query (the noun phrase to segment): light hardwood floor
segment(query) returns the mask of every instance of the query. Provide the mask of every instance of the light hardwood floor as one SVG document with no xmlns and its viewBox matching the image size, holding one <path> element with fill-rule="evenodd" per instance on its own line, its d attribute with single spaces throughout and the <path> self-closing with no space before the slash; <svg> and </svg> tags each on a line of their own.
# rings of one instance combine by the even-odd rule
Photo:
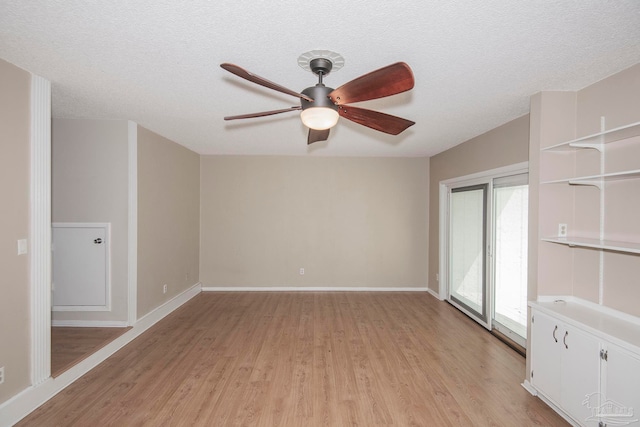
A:
<svg viewBox="0 0 640 427">
<path fill-rule="evenodd" d="M 52 377 L 56 377 L 106 345 L 124 333 L 131 328 L 106 328 L 52 327 L 51 332 L 51 367 Z"/>
<path fill-rule="evenodd" d="M 557 414 L 521 387 L 525 369 L 524 358 L 455 309 L 425 293 L 201 293 L 27 417 L 18 425 L 27 426 L 223 426 L 246 425 L 271 426 L 368 426 L 380 425 L 413 426 L 521 426 L 532 425 L 553 426 L 566 424 Z"/>
</svg>

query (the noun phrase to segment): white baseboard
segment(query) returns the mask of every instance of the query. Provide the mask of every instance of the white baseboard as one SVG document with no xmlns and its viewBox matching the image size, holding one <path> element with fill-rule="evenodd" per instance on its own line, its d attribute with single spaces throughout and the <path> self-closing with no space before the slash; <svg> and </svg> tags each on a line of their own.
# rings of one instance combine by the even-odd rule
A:
<svg viewBox="0 0 640 427">
<path fill-rule="evenodd" d="M 538 395 L 537 391 L 531 384 L 529 380 L 523 380 L 525 381 L 521 384 L 523 388 L 529 392 L 532 396 L 536 396 Z"/>
<path fill-rule="evenodd" d="M 177 296 L 138 319 L 134 327 L 141 325 L 147 329 L 154 324 L 197 295 L 202 291 L 202 287 L 201 283 L 197 283 Z"/>
<path fill-rule="evenodd" d="M 49 378 L 41 384 L 36 387 L 31 386 L 1 405 L 0 406 L 0 427 L 12 426 L 48 400 L 112 355 L 166 316 L 201 292 L 201 284 L 199 282 L 138 320 L 131 329 L 56 378 Z"/>
<path fill-rule="evenodd" d="M 437 299 L 441 301 L 445 301 L 444 300 L 440 295 L 439 292 L 433 290 L 429 288 L 427 288 L 427 292 L 429 293 Z"/>
<path fill-rule="evenodd" d="M 113 328 L 122 327 L 128 327 L 128 321 L 110 321 L 88 320 L 57 320 L 53 319 L 52 322 L 52 327 L 91 327 L 102 328 L 115 327 Z"/>
<path fill-rule="evenodd" d="M 427 288 L 421 287 L 285 287 L 226 287 L 205 286 L 201 287 L 203 292 L 423 292 L 427 291 Z"/>
</svg>

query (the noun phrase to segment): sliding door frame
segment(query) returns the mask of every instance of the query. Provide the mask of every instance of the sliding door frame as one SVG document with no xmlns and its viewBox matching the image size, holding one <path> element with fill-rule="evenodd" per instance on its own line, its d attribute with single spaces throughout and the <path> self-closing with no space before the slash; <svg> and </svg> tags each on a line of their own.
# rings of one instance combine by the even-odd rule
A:
<svg viewBox="0 0 640 427">
<path fill-rule="evenodd" d="M 449 298 L 450 279 L 449 275 L 450 261 L 449 245 L 450 231 L 450 199 L 449 195 L 452 188 L 456 188 L 489 183 L 487 190 L 489 195 L 493 190 L 492 183 L 493 179 L 516 174 L 528 173 L 528 162 L 522 162 L 516 164 L 440 181 L 439 186 L 439 274 L 438 278 L 440 299 L 451 302 Z M 492 262 L 488 262 L 485 274 L 485 279 L 489 284 L 493 279 L 494 270 L 493 265 L 493 250 L 494 244 L 492 236 L 493 221 L 487 221 L 486 230 L 487 236 L 485 249 Z M 454 304 L 458 308 L 489 330 L 492 330 L 493 304 L 494 298 L 492 286 L 489 286 L 490 290 L 485 297 L 487 313 L 487 320 L 485 324 L 474 314 L 467 311 L 464 307 Z M 492 203 L 487 203 L 486 212 L 489 218 L 492 218 Z"/>
<path fill-rule="evenodd" d="M 482 226 L 482 251 L 482 275 L 481 282 L 482 294 L 481 311 L 477 311 L 452 293 L 449 285 L 446 300 L 485 327 L 491 329 L 491 298 L 489 286 L 489 278 L 490 267 L 487 261 L 490 245 L 489 241 L 491 234 L 491 224 L 486 220 L 492 216 L 492 207 L 489 202 L 492 189 L 491 182 L 484 179 L 468 181 L 461 185 L 453 185 L 447 187 L 449 196 L 453 193 L 482 190 L 482 216 L 481 220 Z M 453 258 L 453 248 L 448 238 L 447 243 L 447 284 L 451 285 L 451 266 L 450 262 Z M 447 223 L 448 221 L 447 235 L 451 238 L 451 233 L 455 225 L 450 222 L 452 201 L 450 196 L 447 201 L 448 205 Z"/>
</svg>

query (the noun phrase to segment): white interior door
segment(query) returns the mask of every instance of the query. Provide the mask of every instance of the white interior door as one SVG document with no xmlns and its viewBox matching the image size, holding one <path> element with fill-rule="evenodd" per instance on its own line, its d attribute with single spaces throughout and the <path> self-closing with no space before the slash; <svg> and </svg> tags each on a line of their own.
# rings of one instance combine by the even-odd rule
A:
<svg viewBox="0 0 640 427">
<path fill-rule="evenodd" d="M 109 296 L 108 255 L 109 229 L 108 224 L 72 224 L 58 223 L 53 225 L 52 235 L 53 251 L 52 259 L 53 271 L 53 311 L 96 311 L 109 310 L 110 300 Z"/>
</svg>

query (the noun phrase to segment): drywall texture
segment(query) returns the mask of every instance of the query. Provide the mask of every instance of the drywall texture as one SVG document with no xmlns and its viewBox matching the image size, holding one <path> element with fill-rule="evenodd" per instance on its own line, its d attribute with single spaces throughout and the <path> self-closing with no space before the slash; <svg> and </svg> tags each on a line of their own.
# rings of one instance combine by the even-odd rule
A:
<svg viewBox="0 0 640 427">
<path fill-rule="evenodd" d="M 640 70 L 640 64 L 638 64 L 591 85 L 577 92 L 576 116 L 577 118 L 576 137 L 592 134 L 600 131 L 600 118 L 604 116 L 606 129 L 610 129 L 636 122 L 640 120 Z"/>
<path fill-rule="evenodd" d="M 523 162 L 528 161 L 529 123 L 529 116 L 525 115 L 430 158 L 429 216 L 429 288 L 438 293 L 439 285 L 436 279 L 436 275 L 439 271 L 439 185 L 441 181 Z"/>
<path fill-rule="evenodd" d="M 200 168 L 199 155 L 138 125 L 137 137 L 138 155 L 138 249 L 137 284 L 138 288 L 137 305 L 138 319 L 198 282 L 199 256 Z M 167 294 L 163 293 L 163 284 L 167 284 Z"/>
<path fill-rule="evenodd" d="M 226 287 L 409 287 L 426 288 L 429 158 L 337 158 L 225 156 L 202 156 L 201 161 L 201 245 L 200 278 L 203 286 Z M 305 275 L 298 274 L 300 267 L 305 269 Z"/>
<path fill-rule="evenodd" d="M 52 222 L 111 223 L 111 291 L 112 309 L 108 312 L 53 312 L 53 320 L 96 321 L 127 321 L 128 251 L 128 122 L 123 120 L 55 119 L 52 122 Z"/>
<path fill-rule="evenodd" d="M 5 367 L 5 381 L 0 387 L 0 405 L 30 385 L 30 357 L 29 260 L 28 255 L 17 255 L 17 239 L 29 239 L 30 149 L 30 73 L 0 59 L 0 219 L 0 288 L 2 292 L 0 299 L 0 365 Z"/>
</svg>

